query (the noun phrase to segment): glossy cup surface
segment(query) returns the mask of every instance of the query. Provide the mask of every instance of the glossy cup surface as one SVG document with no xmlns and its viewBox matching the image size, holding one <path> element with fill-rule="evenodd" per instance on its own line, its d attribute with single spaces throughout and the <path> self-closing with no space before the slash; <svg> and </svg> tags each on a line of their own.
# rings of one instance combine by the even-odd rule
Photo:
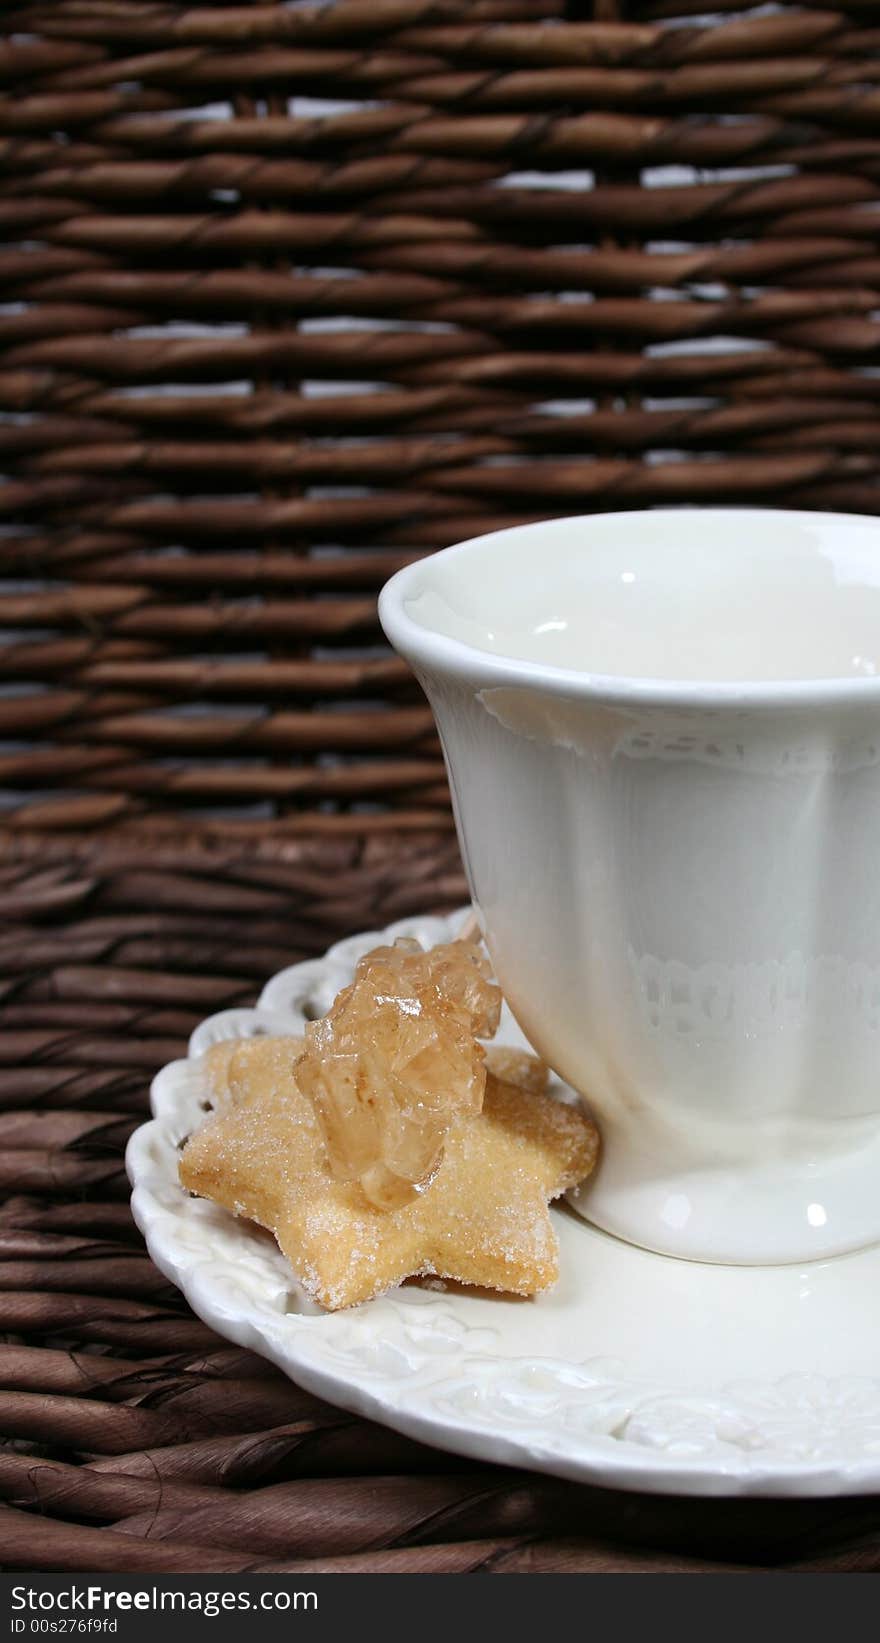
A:
<svg viewBox="0 0 880 1643">
<path fill-rule="evenodd" d="M 404 569 L 383 590 L 379 612 L 390 641 L 413 665 L 433 706 L 446 756 L 465 864 L 501 984 L 525 1032 L 553 1067 L 587 1098 L 603 1129 L 604 1161 L 578 1207 L 601 1227 L 649 1247 L 695 1258 L 726 1261 L 798 1261 L 880 1240 L 880 522 L 865 517 L 766 510 L 675 509 L 559 520 L 479 537 Z"/>
</svg>

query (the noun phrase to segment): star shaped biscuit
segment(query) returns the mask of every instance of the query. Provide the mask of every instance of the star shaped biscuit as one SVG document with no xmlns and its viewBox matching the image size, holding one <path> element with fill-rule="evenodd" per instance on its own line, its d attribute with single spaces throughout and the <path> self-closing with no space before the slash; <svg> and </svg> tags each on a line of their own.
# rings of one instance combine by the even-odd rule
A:
<svg viewBox="0 0 880 1643">
<path fill-rule="evenodd" d="M 489 1073 L 482 1113 L 458 1120 L 447 1137 L 443 1161 L 431 1185 L 402 1207 L 383 1211 L 372 1207 L 356 1182 L 339 1182 L 331 1176 L 314 1108 L 297 1087 L 291 1071 L 303 1041 L 292 1038 L 264 1038 L 219 1045 L 205 1057 L 205 1073 L 216 1111 L 187 1142 L 180 1160 L 180 1180 L 187 1189 L 271 1230 L 306 1291 L 329 1311 L 360 1303 L 411 1277 L 429 1275 L 527 1296 L 550 1287 L 558 1276 L 558 1247 L 547 1204 L 588 1175 L 596 1160 L 599 1136 L 583 1114 L 532 1088 L 502 1081 Z"/>
</svg>

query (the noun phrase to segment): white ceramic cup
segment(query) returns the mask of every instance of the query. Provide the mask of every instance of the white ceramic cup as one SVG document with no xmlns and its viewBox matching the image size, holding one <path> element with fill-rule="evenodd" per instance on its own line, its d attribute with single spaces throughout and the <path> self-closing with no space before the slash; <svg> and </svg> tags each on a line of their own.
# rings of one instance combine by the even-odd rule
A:
<svg viewBox="0 0 880 1643">
<path fill-rule="evenodd" d="M 603 1163 L 576 1206 L 601 1228 L 658 1251 L 729 1263 L 802 1261 L 880 1240 L 880 521 L 856 516 L 770 510 L 674 509 L 564 519 L 502 531 L 449 548 L 399 572 L 380 595 L 380 617 L 391 643 L 410 661 L 433 706 L 446 757 L 464 862 L 499 980 L 518 1020 L 539 1053 L 589 1101 L 603 1132 Z"/>
</svg>

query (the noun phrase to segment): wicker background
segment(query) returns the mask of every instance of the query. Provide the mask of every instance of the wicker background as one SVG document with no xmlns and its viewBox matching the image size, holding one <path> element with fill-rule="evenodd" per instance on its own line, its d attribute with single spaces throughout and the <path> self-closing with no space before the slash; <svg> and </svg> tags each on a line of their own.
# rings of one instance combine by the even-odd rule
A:
<svg viewBox="0 0 880 1643">
<path fill-rule="evenodd" d="M 714 21 L 692 0 L 337 0 L 336 4 L 165 5 L 159 0 L 13 1 L 4 8 L 0 288 L 0 441 L 5 472 L 0 625 L 12 638 L 2 657 L 0 780 L 11 794 L 10 827 L 175 827 L 216 809 L 243 832 L 382 828 L 389 804 L 400 826 L 449 826 L 445 777 L 429 713 L 402 664 L 377 645 L 375 590 L 401 562 L 475 531 L 556 513 L 662 502 L 756 500 L 873 510 L 878 506 L 880 214 L 880 13 L 875 0 L 748 10 L 733 0 L 714 0 Z"/>
</svg>

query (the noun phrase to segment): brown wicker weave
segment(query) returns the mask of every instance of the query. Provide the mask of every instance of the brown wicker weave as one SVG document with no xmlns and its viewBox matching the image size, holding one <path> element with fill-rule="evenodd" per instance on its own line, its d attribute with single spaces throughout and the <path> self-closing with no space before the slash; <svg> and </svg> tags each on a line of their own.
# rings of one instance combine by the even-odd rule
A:
<svg viewBox="0 0 880 1643">
<path fill-rule="evenodd" d="M 138 854 L 127 841 L 0 843 L 0 879 L 5 915 L 0 937 L 0 1193 L 0 1438 L 0 1560 L 13 1570 L 134 1572 L 296 1570 L 697 1572 L 742 1566 L 880 1571 L 880 1505 L 876 1502 L 689 1502 L 620 1495 L 474 1464 L 433 1451 L 331 1408 L 294 1386 L 266 1363 L 211 1334 L 151 1265 L 129 1217 L 121 1148 L 144 1112 L 150 1073 L 183 1048 L 188 1032 L 207 1011 L 253 999 L 267 973 L 283 962 L 321 950 L 332 937 L 410 911 L 451 906 L 465 893 L 449 835 L 409 842 L 290 842 L 284 854 L 188 841 Z"/>
<path fill-rule="evenodd" d="M 713 0 L 714 22 L 696 0 L 339 0 L 334 4 L 171 4 L 156 0 L 12 0 L 4 9 L 0 288 L 0 437 L 6 474 L 0 626 L 12 634 L 2 656 L 0 781 L 13 793 L 11 828 L 176 827 L 218 807 L 244 832 L 383 828 L 449 826 L 445 777 L 429 713 L 403 665 L 378 644 L 375 589 L 398 564 L 469 533 L 547 514 L 661 502 L 766 500 L 869 510 L 879 505 L 880 30 L 876 0 L 749 11 L 737 0 Z"/>
</svg>

